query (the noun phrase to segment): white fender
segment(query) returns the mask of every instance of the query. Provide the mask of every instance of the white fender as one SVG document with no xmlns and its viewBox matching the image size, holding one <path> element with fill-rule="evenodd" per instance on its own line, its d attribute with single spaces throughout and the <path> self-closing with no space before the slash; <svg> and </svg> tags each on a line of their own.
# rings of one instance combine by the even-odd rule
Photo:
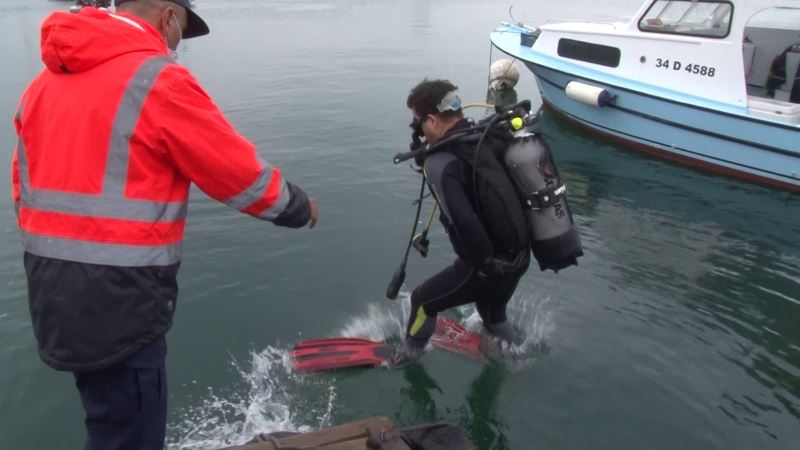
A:
<svg viewBox="0 0 800 450">
<path fill-rule="evenodd" d="M 566 85 L 565 90 L 566 95 L 571 99 L 590 106 L 601 107 L 609 105 L 614 102 L 614 98 L 606 89 L 576 81 L 571 81 Z"/>
</svg>

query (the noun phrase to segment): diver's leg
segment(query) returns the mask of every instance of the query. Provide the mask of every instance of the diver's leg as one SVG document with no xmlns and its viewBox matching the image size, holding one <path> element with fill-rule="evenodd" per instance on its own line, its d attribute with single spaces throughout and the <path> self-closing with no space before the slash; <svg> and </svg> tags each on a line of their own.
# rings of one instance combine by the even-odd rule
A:
<svg viewBox="0 0 800 450">
<path fill-rule="evenodd" d="M 507 279 L 504 281 L 498 280 L 491 282 L 485 283 L 480 292 L 480 297 L 475 303 L 478 312 L 482 319 L 485 329 L 493 336 L 505 342 L 510 343 L 515 341 L 516 334 L 512 324 L 508 319 L 506 313 L 507 305 L 514 291 L 513 287 L 509 290 L 510 284 Z"/>
<path fill-rule="evenodd" d="M 506 314 L 507 305 L 514 293 L 521 278 L 528 268 L 529 258 L 525 257 L 516 268 L 494 280 L 482 282 L 475 290 L 476 300 L 476 307 L 485 327 L 490 334 L 507 343 L 515 342 L 516 333 Z"/>
<path fill-rule="evenodd" d="M 411 311 L 406 330 L 405 349 L 417 353 L 413 356 L 421 356 L 422 351 L 435 330 L 437 313 L 450 308 L 471 302 L 471 291 L 480 280 L 475 271 L 463 260 L 458 259 L 452 264 L 424 282 L 414 290 L 411 296 Z"/>
</svg>

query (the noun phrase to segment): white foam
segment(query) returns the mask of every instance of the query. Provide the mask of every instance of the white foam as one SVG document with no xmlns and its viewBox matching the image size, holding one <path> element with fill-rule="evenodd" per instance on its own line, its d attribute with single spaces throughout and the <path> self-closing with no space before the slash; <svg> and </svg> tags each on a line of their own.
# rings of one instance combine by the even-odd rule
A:
<svg viewBox="0 0 800 450">
<path fill-rule="evenodd" d="M 487 356 L 513 370 L 520 370 L 533 364 L 549 352 L 548 342 L 555 328 L 554 312 L 552 308 L 550 296 L 538 297 L 528 293 L 526 289 L 520 288 L 509 302 L 507 309 L 507 315 L 518 332 L 520 340 L 516 345 L 512 345 L 507 351 L 511 356 L 502 357 L 499 350 L 495 352 L 491 351 L 497 345 L 485 345 L 484 349 L 489 349 Z M 484 335 L 485 344 L 492 338 L 486 334 L 480 317 L 473 305 L 465 305 L 458 308 L 459 313 L 463 318 L 464 326 L 469 330 Z"/>
<path fill-rule="evenodd" d="M 214 448 L 241 444 L 251 439 L 255 434 L 279 431 L 306 431 L 329 425 L 336 397 L 333 380 L 300 376 L 292 372 L 290 354 L 284 349 L 268 347 L 264 351 L 251 353 L 250 366 L 242 369 L 235 360 L 230 363 L 233 369 L 241 375 L 242 382 L 223 393 L 216 393 L 210 388 L 200 404 L 177 411 L 180 418 L 176 425 L 169 426 L 167 448 L 178 449 Z"/>
<path fill-rule="evenodd" d="M 384 342 L 394 339 L 399 339 L 405 334 L 405 322 L 410 309 L 410 293 L 401 290 L 397 300 L 368 303 L 366 312 L 351 319 L 338 334 L 342 336 L 364 338 Z"/>
<path fill-rule="evenodd" d="M 234 359 L 230 363 L 233 370 L 241 375 L 241 382 L 222 393 L 216 393 L 210 388 L 199 404 L 178 411 L 179 421 L 169 427 L 168 449 L 214 448 L 242 444 L 257 434 L 278 431 L 295 431 L 302 432 L 329 426 L 336 399 L 335 378 L 321 377 L 305 377 L 292 372 L 290 353 L 285 349 L 268 347 L 260 352 L 252 352 L 249 367 L 242 368 Z M 549 352 L 547 342 L 555 328 L 551 297 L 537 297 L 520 288 L 508 305 L 508 316 L 520 333 L 521 343 L 512 348 L 513 358 L 499 361 L 513 371 L 527 367 Z M 410 307 L 410 294 L 403 291 L 396 302 L 371 302 L 364 313 L 353 318 L 344 326 L 338 335 L 384 341 L 402 339 Z M 466 305 L 457 309 L 459 318 L 470 331 L 483 333 L 482 322 L 473 305 Z"/>
</svg>

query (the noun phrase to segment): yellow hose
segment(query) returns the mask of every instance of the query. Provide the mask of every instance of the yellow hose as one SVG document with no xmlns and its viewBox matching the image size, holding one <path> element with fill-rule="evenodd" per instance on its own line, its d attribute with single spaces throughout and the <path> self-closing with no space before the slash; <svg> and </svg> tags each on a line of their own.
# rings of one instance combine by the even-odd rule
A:
<svg viewBox="0 0 800 450">
<path fill-rule="evenodd" d="M 487 109 L 494 109 L 495 105 L 490 104 L 486 103 L 471 103 L 462 106 L 462 109 L 466 109 L 474 107 L 481 107 Z"/>
</svg>

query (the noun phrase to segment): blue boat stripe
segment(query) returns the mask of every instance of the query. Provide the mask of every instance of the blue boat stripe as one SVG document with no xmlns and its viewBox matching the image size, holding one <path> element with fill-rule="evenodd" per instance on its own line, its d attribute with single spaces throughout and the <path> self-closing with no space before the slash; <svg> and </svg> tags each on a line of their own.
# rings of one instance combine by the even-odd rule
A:
<svg viewBox="0 0 800 450">
<path fill-rule="evenodd" d="M 118 199 L 80 194 L 37 189 L 31 191 L 24 204 L 28 207 L 43 211 L 57 212 L 92 217 L 136 220 L 150 222 L 173 222 L 185 219 L 187 212 L 187 202 L 161 202 L 145 200 L 136 200 L 128 199 L 122 202 Z"/>
<path fill-rule="evenodd" d="M 273 205 L 259 214 L 258 217 L 265 220 L 273 220 L 285 210 L 289 203 L 290 199 L 290 192 L 286 184 L 285 179 L 282 178 L 279 196 Z"/>
<path fill-rule="evenodd" d="M 610 107 L 630 114 L 635 115 L 670 126 L 690 131 L 720 139 L 758 148 L 767 151 L 793 157 L 799 157 L 800 153 L 776 147 L 766 145 L 755 141 L 751 141 L 711 132 L 707 130 L 696 128 L 667 120 L 637 111 L 628 109 L 615 104 L 611 104 L 605 107 Z M 689 107 L 703 111 L 727 115 L 744 121 L 761 123 L 766 125 L 775 126 L 782 128 L 796 129 L 796 127 L 787 126 L 782 124 L 777 124 L 767 121 L 719 112 L 714 111 L 658 97 L 654 97 L 646 94 L 641 94 L 656 99 Z M 563 91 L 566 88 L 537 74 L 537 78 Z M 549 70 L 596 83 L 606 85 L 608 83 L 602 83 L 569 74 L 555 69 L 547 68 Z M 627 89 L 609 85 L 615 89 L 627 90 Z"/>
<path fill-rule="evenodd" d="M 144 246 L 102 243 L 43 236 L 22 231 L 23 246 L 27 252 L 40 256 L 86 263 L 131 267 L 167 265 L 180 261 L 182 250 L 182 243 L 178 243 L 160 246 Z"/>
<path fill-rule="evenodd" d="M 703 159 L 716 161 L 720 164 L 724 164 L 754 171 L 753 175 L 763 174 L 767 174 L 796 182 L 796 178 L 783 174 L 744 164 L 699 153 L 680 147 L 673 147 L 668 151 L 676 154 L 675 150 L 684 153 L 695 155 L 700 158 L 693 158 L 702 161 Z M 587 120 L 579 118 L 563 111 L 557 111 L 573 120 L 588 124 L 597 129 L 607 130 L 604 132 L 612 136 L 619 135 L 623 135 L 628 136 L 630 141 L 635 142 L 639 140 L 651 142 L 651 147 L 657 149 L 664 144 L 641 137 L 615 130 L 609 128 Z M 780 180 L 773 180 L 779 183 Z"/>
<path fill-rule="evenodd" d="M 245 209 L 263 197 L 264 194 L 270 183 L 273 172 L 274 172 L 273 167 L 263 161 L 261 161 L 263 167 L 262 171 L 253 183 L 243 191 L 235 196 L 225 201 L 226 204 L 236 209 L 241 210 Z"/>
<path fill-rule="evenodd" d="M 693 127 L 670 121 L 665 120 L 645 113 L 614 105 L 608 105 L 621 111 L 670 126 L 716 138 L 758 148 L 767 151 L 793 157 L 799 157 L 800 153 L 759 143 L 760 142 L 746 140 L 737 138 L 727 135 L 711 132 L 707 130 Z"/>
<path fill-rule="evenodd" d="M 164 56 L 157 56 L 145 60 L 137 70 L 128 85 L 123 95 L 113 123 L 110 143 L 106 163 L 103 185 L 102 196 L 109 196 L 113 198 L 123 198 L 126 181 L 129 155 L 129 142 L 139 118 L 142 107 L 147 96 L 156 79 L 165 66 L 169 64 L 170 60 Z"/>
</svg>

